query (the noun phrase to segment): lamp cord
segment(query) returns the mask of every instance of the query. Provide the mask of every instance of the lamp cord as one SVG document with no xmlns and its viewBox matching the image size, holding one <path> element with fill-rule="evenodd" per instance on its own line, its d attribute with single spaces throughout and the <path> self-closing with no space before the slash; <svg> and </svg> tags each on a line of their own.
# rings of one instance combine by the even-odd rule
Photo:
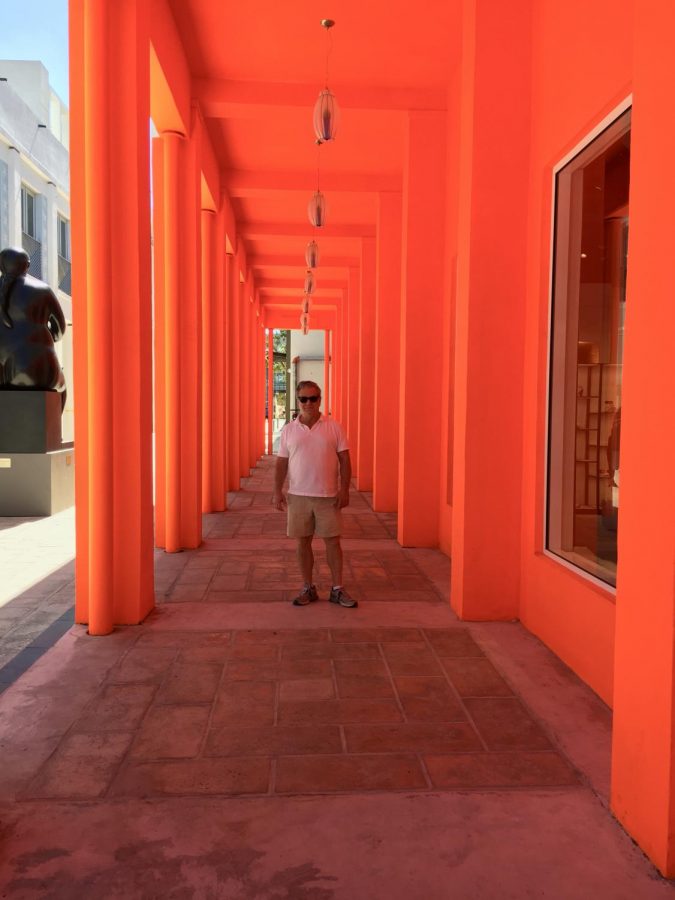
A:
<svg viewBox="0 0 675 900">
<path fill-rule="evenodd" d="M 332 35 L 330 29 L 327 29 L 327 40 L 328 44 L 326 54 L 325 86 L 327 90 L 328 88 L 329 61 L 332 50 L 333 44 L 332 39 Z"/>
<path fill-rule="evenodd" d="M 320 153 L 321 149 L 322 141 L 318 140 L 316 141 L 317 145 L 317 192 L 320 192 Z"/>
</svg>

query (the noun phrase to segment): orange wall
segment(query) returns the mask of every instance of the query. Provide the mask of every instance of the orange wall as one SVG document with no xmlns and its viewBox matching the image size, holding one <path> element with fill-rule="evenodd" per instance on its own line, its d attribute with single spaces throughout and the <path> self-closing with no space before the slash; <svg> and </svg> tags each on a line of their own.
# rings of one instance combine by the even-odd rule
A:
<svg viewBox="0 0 675 900">
<path fill-rule="evenodd" d="M 571 0 L 563 5 L 556 0 L 542 0 L 534 6 L 533 19 L 531 164 L 530 172 L 526 299 L 526 330 L 524 395 L 522 596 L 520 613 L 522 621 L 578 673 L 608 704 L 612 701 L 614 641 L 614 602 L 612 593 L 594 585 L 542 554 L 544 508 L 546 387 L 550 256 L 552 167 L 630 93 L 632 58 L 632 0 Z"/>
</svg>

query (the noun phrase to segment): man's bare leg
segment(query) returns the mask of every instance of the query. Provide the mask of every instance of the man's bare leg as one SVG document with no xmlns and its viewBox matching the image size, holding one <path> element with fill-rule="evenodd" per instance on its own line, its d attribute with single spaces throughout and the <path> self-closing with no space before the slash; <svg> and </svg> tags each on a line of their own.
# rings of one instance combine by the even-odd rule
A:
<svg viewBox="0 0 675 900">
<path fill-rule="evenodd" d="M 302 579 L 307 586 L 312 584 L 314 560 L 312 545 L 313 536 L 304 537 L 298 538 L 296 547 L 297 557 Z"/>
<path fill-rule="evenodd" d="M 331 572 L 332 582 L 332 586 L 342 586 L 343 556 L 339 536 L 329 538 L 324 538 L 326 550 L 327 562 Z"/>
<path fill-rule="evenodd" d="M 342 583 L 343 556 L 339 537 L 325 538 L 326 554 L 329 567 L 331 571 L 332 581 L 332 585 L 329 597 L 329 601 L 340 605 L 344 607 L 354 608 L 358 606 L 358 602 L 343 588 Z"/>
</svg>

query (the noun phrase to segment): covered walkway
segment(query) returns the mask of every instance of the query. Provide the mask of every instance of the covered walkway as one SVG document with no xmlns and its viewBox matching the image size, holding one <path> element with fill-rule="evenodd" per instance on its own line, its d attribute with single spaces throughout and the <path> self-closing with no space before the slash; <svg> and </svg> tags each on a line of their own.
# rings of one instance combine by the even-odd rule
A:
<svg viewBox="0 0 675 900">
<path fill-rule="evenodd" d="M 272 459 L 263 457 L 225 512 L 204 516 L 204 542 L 198 550 L 156 555 L 157 607 L 144 623 L 95 639 L 77 625 L 0 697 L 2 818 L 5 828 L 0 860 L 5 897 L 105 897 L 406 898 L 583 897 L 652 900 L 673 893 L 608 813 L 610 713 L 603 703 L 518 623 L 460 624 L 448 603 L 449 559 L 436 550 L 404 550 L 393 540 L 394 516 L 373 512 L 366 495 L 353 491 L 345 528 L 346 582 L 362 603 L 356 612 L 319 603 L 300 610 L 287 602 L 297 583 L 292 543 L 283 536 L 283 517 L 270 507 Z M 319 590 L 325 599 L 327 572 L 319 552 Z"/>
<path fill-rule="evenodd" d="M 180 881 L 197 896 L 230 879 L 242 896 L 382 896 L 498 895 L 646 897 L 665 890 L 610 819 L 602 800 L 664 875 L 675 876 L 675 614 L 673 521 L 675 470 L 659 459 L 673 445 L 672 254 L 675 5 L 669 0 L 515 0 L 436 0 L 421 9 L 345 0 L 334 11 L 264 0 L 252 4 L 206 0 L 69 0 L 73 326 L 76 508 L 75 629 L 5 691 L 1 782 L 19 804 L 8 812 L 14 889 L 38 892 L 50 877 L 62 894 L 138 890 L 165 895 Z M 323 409 L 346 426 L 358 491 L 348 517 L 349 588 L 364 602 L 356 612 L 317 604 L 299 611 L 286 601 L 296 586 L 293 559 L 268 500 L 264 466 L 265 352 L 274 365 L 274 331 L 296 329 L 311 305 L 309 329 L 323 335 Z M 327 130 L 326 89 L 332 91 L 343 113 Z M 320 14 L 336 14 L 335 31 L 321 27 Z M 63 599 L 72 597 L 71 572 L 64 571 Z"/>
</svg>

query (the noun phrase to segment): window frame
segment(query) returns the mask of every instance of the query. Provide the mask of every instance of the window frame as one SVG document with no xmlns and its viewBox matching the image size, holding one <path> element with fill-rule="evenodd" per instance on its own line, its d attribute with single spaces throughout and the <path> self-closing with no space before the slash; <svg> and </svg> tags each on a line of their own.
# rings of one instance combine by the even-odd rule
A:
<svg viewBox="0 0 675 900">
<path fill-rule="evenodd" d="M 37 232 L 37 199 L 38 195 L 27 183 L 21 182 L 21 232 L 37 242 L 41 242 Z M 29 232 L 24 229 L 24 224 L 27 217 L 27 206 L 26 199 L 29 195 L 33 201 L 32 219 L 33 217 L 33 233 Z"/>
<path fill-rule="evenodd" d="M 66 261 L 71 262 L 71 237 L 70 220 L 59 212 L 57 214 L 57 255 Z M 60 253 L 61 229 L 62 224 L 66 226 L 66 253 L 64 254 Z"/>
<path fill-rule="evenodd" d="M 615 107 L 585 135 L 568 153 L 552 166 L 551 179 L 548 308 L 547 320 L 546 389 L 545 394 L 546 400 L 544 442 L 544 464 L 543 473 L 544 483 L 542 516 L 543 524 L 541 553 L 562 567 L 599 588 L 614 602 L 616 595 L 616 587 L 549 549 L 549 505 L 551 498 L 550 469 L 551 465 L 552 387 L 554 304 L 554 295 L 556 280 L 556 255 L 557 185 L 559 173 L 576 157 L 581 153 L 628 110 L 634 105 L 632 92 Z"/>
</svg>

